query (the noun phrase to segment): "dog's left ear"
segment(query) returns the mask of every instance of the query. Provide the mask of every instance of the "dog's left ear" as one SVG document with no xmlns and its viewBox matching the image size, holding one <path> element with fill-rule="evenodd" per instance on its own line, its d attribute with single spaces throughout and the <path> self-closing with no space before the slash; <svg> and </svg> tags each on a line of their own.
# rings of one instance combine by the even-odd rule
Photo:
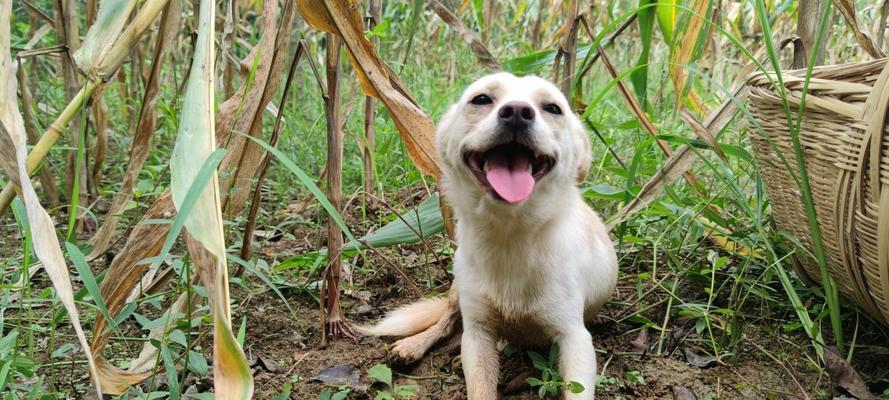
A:
<svg viewBox="0 0 889 400">
<path fill-rule="evenodd" d="M 577 152 L 576 151 L 577 169 L 576 180 L 578 184 L 583 182 L 587 177 L 592 159 L 592 153 L 590 140 L 586 130 L 582 128 L 577 129 L 577 136 L 580 144 L 576 146 Z"/>
</svg>

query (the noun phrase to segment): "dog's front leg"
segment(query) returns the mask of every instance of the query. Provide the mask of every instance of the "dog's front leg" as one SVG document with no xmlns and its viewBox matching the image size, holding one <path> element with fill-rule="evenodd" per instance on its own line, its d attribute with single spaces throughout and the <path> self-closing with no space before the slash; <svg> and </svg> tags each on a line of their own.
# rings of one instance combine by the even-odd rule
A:
<svg viewBox="0 0 889 400">
<path fill-rule="evenodd" d="M 492 334 L 476 323 L 468 321 L 464 317 L 464 330 L 461 343 L 461 357 L 467 392 L 468 400 L 488 400 L 496 398 L 497 383 L 499 375 L 499 356 L 497 351 L 496 342 Z"/>
<path fill-rule="evenodd" d="M 594 398 L 596 375 L 596 358 L 591 336 L 582 323 L 577 326 L 569 327 L 567 331 L 556 340 L 559 346 L 559 369 L 564 382 L 576 381 L 583 386 L 584 390 L 576 394 L 565 389 L 564 398 L 572 400 L 590 400 Z"/>
</svg>

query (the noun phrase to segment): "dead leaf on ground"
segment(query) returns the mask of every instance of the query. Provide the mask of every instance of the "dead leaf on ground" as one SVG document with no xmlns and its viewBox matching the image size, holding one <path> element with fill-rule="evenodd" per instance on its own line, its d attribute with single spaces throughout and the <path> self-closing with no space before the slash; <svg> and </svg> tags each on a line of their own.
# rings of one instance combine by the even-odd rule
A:
<svg viewBox="0 0 889 400">
<path fill-rule="evenodd" d="M 536 370 L 526 369 L 521 372 L 505 384 L 500 386 L 499 393 L 504 396 L 518 394 L 528 390 L 532 387 L 528 384 L 527 379 L 535 376 Z"/>
<path fill-rule="evenodd" d="M 831 379 L 832 384 L 836 387 L 841 387 L 860 400 L 876 400 L 876 398 L 870 391 L 867 385 L 856 370 L 851 365 L 846 359 L 837 354 L 835 349 L 831 347 L 825 347 L 824 356 L 825 367 Z"/>
<path fill-rule="evenodd" d="M 677 385 L 672 388 L 673 400 L 696 400 L 696 397 L 692 391 L 686 387 Z"/>
<path fill-rule="evenodd" d="M 645 353 L 649 350 L 650 346 L 650 341 L 649 332 L 647 328 L 640 330 L 637 336 L 631 343 L 633 350 L 640 353 Z"/>
<path fill-rule="evenodd" d="M 337 365 L 322 370 L 315 379 L 327 385 L 336 386 L 340 386 L 345 385 L 349 387 L 360 391 L 364 391 L 368 388 L 367 384 L 361 382 L 361 372 L 353 366 L 347 365 Z"/>
<path fill-rule="evenodd" d="M 701 369 L 706 368 L 713 366 L 717 359 L 716 357 L 700 354 L 691 348 L 685 348 L 684 350 L 686 359 L 689 364 L 696 367 Z"/>
</svg>

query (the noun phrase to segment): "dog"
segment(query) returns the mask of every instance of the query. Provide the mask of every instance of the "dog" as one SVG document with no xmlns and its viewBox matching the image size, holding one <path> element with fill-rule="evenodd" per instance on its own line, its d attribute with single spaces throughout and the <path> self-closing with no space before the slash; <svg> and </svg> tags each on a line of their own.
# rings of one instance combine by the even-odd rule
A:
<svg viewBox="0 0 889 400">
<path fill-rule="evenodd" d="M 437 153 L 442 171 L 440 189 L 455 211 L 457 248 L 454 259 L 452 297 L 428 299 L 391 312 L 377 325 L 358 329 L 364 334 L 380 336 L 410 336 L 396 343 L 392 351 L 408 360 L 417 360 L 437 341 L 451 333 L 462 321 L 461 357 L 469 400 L 496 399 L 499 371 L 498 341 L 504 340 L 515 345 L 545 345 L 555 342 L 559 349 L 558 370 L 564 382 L 579 382 L 585 389 L 578 394 L 563 390 L 565 399 L 594 399 L 597 367 L 592 337 L 585 325 L 610 298 L 617 281 L 617 260 L 614 246 L 600 217 L 585 203 L 577 186 L 586 176 L 592 157 L 588 134 L 560 91 L 551 83 L 535 76 L 517 77 L 508 73 L 495 73 L 473 83 L 441 119 L 436 132 Z"/>
</svg>

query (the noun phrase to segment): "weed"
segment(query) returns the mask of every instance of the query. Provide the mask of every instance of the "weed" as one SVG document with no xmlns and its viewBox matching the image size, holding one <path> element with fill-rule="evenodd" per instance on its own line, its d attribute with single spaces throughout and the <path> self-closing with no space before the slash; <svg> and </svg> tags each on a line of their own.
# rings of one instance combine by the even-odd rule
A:
<svg viewBox="0 0 889 400">
<path fill-rule="evenodd" d="M 547 358 L 534 351 L 528 351 L 527 354 L 531 360 L 534 367 L 541 373 L 540 378 L 529 377 L 526 382 L 533 388 L 537 388 L 537 393 L 540 398 L 556 397 L 563 391 L 568 391 L 572 393 L 580 393 L 586 389 L 579 383 L 574 381 L 566 382 L 563 381 L 557 370 L 558 351 L 558 346 L 554 343 L 550 348 Z"/>
<path fill-rule="evenodd" d="M 415 398 L 417 395 L 418 387 L 416 383 L 410 380 L 405 384 L 399 385 L 394 382 L 391 368 L 383 364 L 376 364 L 367 371 L 367 376 L 378 382 L 385 384 L 386 388 L 378 391 L 373 400 L 390 400 Z"/>
</svg>

